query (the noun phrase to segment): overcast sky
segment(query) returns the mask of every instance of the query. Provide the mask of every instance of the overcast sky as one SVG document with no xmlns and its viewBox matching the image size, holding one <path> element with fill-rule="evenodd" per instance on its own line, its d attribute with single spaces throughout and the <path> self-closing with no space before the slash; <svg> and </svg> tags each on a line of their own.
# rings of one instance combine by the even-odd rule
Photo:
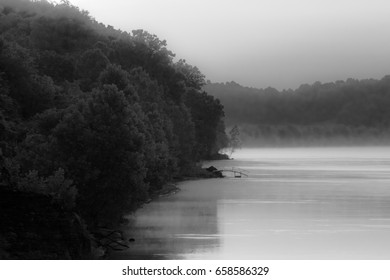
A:
<svg viewBox="0 0 390 280">
<path fill-rule="evenodd" d="M 98 21 L 125 31 L 143 29 L 167 41 L 169 49 L 175 53 L 177 58 L 184 58 L 189 63 L 196 66 L 213 82 L 235 81 L 243 85 L 261 88 L 270 86 L 279 89 L 295 88 L 304 83 L 312 84 L 316 81 L 327 82 L 352 78 L 381 78 L 390 73 L 390 0 L 385 0 L 71 0 L 72 4 L 88 11 Z"/>
</svg>

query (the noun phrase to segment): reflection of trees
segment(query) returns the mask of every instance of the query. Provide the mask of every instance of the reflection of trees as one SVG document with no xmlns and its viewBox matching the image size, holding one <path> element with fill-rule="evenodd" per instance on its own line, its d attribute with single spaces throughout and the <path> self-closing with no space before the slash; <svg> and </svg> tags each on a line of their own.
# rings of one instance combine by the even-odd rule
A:
<svg viewBox="0 0 390 280">
<path fill-rule="evenodd" d="M 129 234 L 133 236 L 136 241 L 131 246 L 130 250 L 116 254 L 113 258 L 156 259 L 164 258 L 175 259 L 185 258 L 185 254 L 191 254 L 203 251 L 207 252 L 218 246 L 219 242 L 217 219 L 217 204 L 214 198 L 207 198 L 208 194 L 204 181 L 197 181 L 185 187 L 186 192 L 182 191 L 174 196 L 166 197 L 160 199 L 148 205 L 143 209 L 139 210 L 132 220 L 132 225 L 129 229 Z"/>
</svg>

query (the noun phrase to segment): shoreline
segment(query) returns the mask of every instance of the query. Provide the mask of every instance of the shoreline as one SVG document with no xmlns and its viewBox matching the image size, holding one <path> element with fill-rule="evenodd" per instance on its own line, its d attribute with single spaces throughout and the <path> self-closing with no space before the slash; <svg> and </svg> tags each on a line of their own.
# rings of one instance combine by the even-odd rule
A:
<svg viewBox="0 0 390 280">
<path fill-rule="evenodd" d="M 185 182 L 197 180 L 213 179 L 217 178 L 221 178 L 214 173 L 209 171 L 205 168 L 199 168 L 193 175 L 189 176 L 184 176 L 173 181 L 169 182 L 165 184 L 159 189 L 152 192 L 149 199 L 143 203 L 136 209 L 130 213 L 124 216 L 134 215 L 138 210 L 142 209 L 145 205 L 149 204 L 158 199 L 162 197 L 167 197 L 176 194 L 182 190 L 178 185 Z M 118 230 L 121 234 L 121 240 L 127 248 L 123 250 L 121 250 L 118 252 L 124 251 L 131 249 L 129 246 L 135 242 L 137 242 L 129 232 L 131 231 L 125 229 L 130 223 L 129 219 L 124 217 L 124 221 L 118 226 Z M 114 259 L 109 256 L 115 255 L 118 250 L 115 250 L 107 248 L 103 248 L 104 254 L 98 257 L 98 259 Z"/>
</svg>

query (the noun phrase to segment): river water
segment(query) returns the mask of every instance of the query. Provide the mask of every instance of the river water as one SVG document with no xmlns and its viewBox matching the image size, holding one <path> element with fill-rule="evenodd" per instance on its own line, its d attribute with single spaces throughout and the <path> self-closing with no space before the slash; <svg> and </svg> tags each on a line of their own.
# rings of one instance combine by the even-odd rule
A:
<svg viewBox="0 0 390 280">
<path fill-rule="evenodd" d="M 331 259 L 390 259 L 390 147 L 366 147 L 330 148 L 282 148 L 242 149 L 233 154 L 235 159 L 205 163 L 221 169 L 240 169 L 247 175 L 236 179 L 231 172 L 226 172 L 227 178 L 189 181 L 179 184 L 181 191 L 173 195 L 162 197 L 145 206 L 133 215 L 129 216 L 130 223 L 125 229 L 127 236 L 136 239 L 130 245 L 130 249 L 117 253 L 112 257 L 120 259 Z"/>
</svg>

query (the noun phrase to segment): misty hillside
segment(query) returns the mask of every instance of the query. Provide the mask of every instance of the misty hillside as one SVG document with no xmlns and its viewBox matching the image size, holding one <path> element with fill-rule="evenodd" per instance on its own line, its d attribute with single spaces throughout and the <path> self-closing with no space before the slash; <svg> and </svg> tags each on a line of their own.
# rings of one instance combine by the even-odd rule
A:
<svg viewBox="0 0 390 280">
<path fill-rule="evenodd" d="M 222 83 L 209 83 L 203 88 L 208 92 L 220 100 L 225 109 L 227 126 L 239 125 L 244 135 L 251 144 L 307 143 L 311 141 L 326 144 L 327 142 L 340 141 L 344 144 L 353 143 L 387 143 L 390 135 L 390 77 L 387 76 L 380 80 L 369 79 L 365 80 L 359 80 L 351 79 L 324 84 L 317 82 L 311 85 L 305 84 L 294 90 L 287 90 L 279 91 L 273 88 L 260 89 L 244 87 L 234 82 Z"/>
<path fill-rule="evenodd" d="M 174 61 L 174 54 L 166 48 L 166 42 L 143 30 L 136 30 L 129 34 L 97 22 L 86 11 L 82 11 L 65 0 L 60 4 L 52 4 L 46 1 L 2 0 L 0 6 L 0 185 L 1 191 L 22 193 L 8 196 L 22 199 L 6 205 L 15 207 L 4 212 L 0 217 L 6 220 L 9 227 L 0 227 L 0 256 L 7 258 L 80 258 L 82 253 L 70 252 L 65 242 L 69 236 L 53 242 L 64 246 L 67 254 L 47 252 L 45 246 L 38 246 L 42 241 L 40 229 L 23 227 L 15 229 L 11 221 L 17 217 L 30 218 L 28 213 L 19 213 L 18 204 L 30 203 L 28 199 L 46 201 L 36 213 L 53 213 L 51 217 L 64 217 L 65 221 L 52 221 L 57 224 L 81 223 L 79 219 L 70 221 L 65 217 L 74 217 L 74 212 L 91 231 L 104 226 L 117 225 L 123 214 L 135 209 L 168 182 L 197 172 L 197 162 L 215 155 L 226 143 L 223 120 L 224 112 L 219 101 L 201 90 L 204 83 L 204 75 L 183 60 Z M 27 236 L 37 236 L 31 240 L 29 248 L 16 246 Z M 42 218 L 46 224 L 53 218 Z M 51 210 L 50 199 L 55 208 Z"/>
</svg>

